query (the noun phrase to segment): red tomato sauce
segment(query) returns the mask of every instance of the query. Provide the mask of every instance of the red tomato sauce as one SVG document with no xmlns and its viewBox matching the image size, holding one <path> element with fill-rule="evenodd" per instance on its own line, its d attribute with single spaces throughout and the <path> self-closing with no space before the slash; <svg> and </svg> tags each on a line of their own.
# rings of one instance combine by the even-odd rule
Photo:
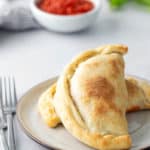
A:
<svg viewBox="0 0 150 150">
<path fill-rule="evenodd" d="M 42 10 L 49 13 L 61 15 L 73 15 L 85 13 L 93 9 L 94 7 L 94 3 L 89 0 L 42 0 L 38 3 L 38 7 Z"/>
</svg>

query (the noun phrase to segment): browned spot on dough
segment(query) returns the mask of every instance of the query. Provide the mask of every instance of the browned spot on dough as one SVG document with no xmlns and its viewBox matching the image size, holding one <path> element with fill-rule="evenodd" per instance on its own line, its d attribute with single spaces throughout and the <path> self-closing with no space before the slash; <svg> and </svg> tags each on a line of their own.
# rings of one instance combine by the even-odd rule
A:
<svg viewBox="0 0 150 150">
<path fill-rule="evenodd" d="M 103 101 L 105 100 L 100 100 L 100 102 L 99 102 L 95 105 L 94 112 L 94 116 L 100 116 L 98 115 L 103 114 L 109 112 L 111 111 L 109 110 L 116 112 L 120 114 L 122 114 L 121 108 L 120 110 L 116 105 L 115 105 L 113 101 L 109 102 Z"/>
<path fill-rule="evenodd" d="M 109 60 L 110 65 L 111 63 L 112 69 L 112 75 L 116 76 L 119 75 L 120 75 L 120 74 L 124 68 L 124 64 L 122 60 L 116 57 L 115 57 Z"/>
<path fill-rule="evenodd" d="M 87 96 L 92 97 L 96 97 L 98 99 L 102 98 L 106 100 L 112 100 L 114 98 L 115 94 L 114 88 L 113 87 L 106 78 L 99 76 L 98 77 L 90 78 L 92 79 L 85 80 L 85 88 L 86 88 L 85 90 L 87 94 Z"/>
<path fill-rule="evenodd" d="M 94 111 L 94 116 L 98 116 L 99 114 L 103 114 L 109 111 L 109 105 L 101 101 L 98 103 L 97 103 L 95 107 L 93 113 Z"/>
<path fill-rule="evenodd" d="M 126 111 L 128 112 L 134 112 L 140 110 L 140 107 L 138 106 L 133 106 Z"/>
</svg>

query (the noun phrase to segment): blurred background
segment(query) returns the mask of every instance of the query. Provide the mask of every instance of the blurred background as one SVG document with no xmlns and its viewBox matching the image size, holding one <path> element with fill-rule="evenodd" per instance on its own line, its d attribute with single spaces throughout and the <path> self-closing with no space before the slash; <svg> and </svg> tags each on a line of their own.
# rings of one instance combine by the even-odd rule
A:
<svg viewBox="0 0 150 150">
<path fill-rule="evenodd" d="M 30 0 L 0 0 L 0 72 L 5 74 L 9 73 L 13 74 L 16 78 L 18 97 L 19 97 L 27 90 L 41 81 L 48 79 L 61 73 L 62 69 L 71 59 L 75 55 L 84 50 L 97 47 L 104 44 L 112 44 L 121 43 L 127 45 L 129 48 L 129 53 L 125 56 L 126 64 L 126 73 L 135 75 L 150 79 L 150 8 L 150 0 L 99 0 L 101 3 L 100 10 L 96 20 L 92 24 L 90 27 L 83 30 L 82 31 L 65 33 L 49 30 L 41 25 L 38 20 L 34 16 L 30 6 L 31 2 Z M 30 147 L 30 150 L 38 149 L 39 146 L 32 142 L 18 129 L 18 136 L 17 140 L 18 150 L 25 150 Z"/>
<path fill-rule="evenodd" d="M 129 49 L 129 52 L 126 57 L 126 72 L 130 74 L 137 74 L 137 75 L 149 78 L 150 73 L 149 69 L 150 67 L 150 63 L 149 59 L 150 53 L 149 46 L 150 48 L 150 21 L 149 0 L 101 0 L 101 5 L 99 15 L 96 21 L 89 28 L 82 31 L 71 33 L 64 33 L 54 32 L 40 26 L 38 22 L 34 19 L 32 14 L 30 10 L 30 0 L 10 0 L 12 1 L 1 0 L 0 3 L 1 8 L 0 19 L 0 64 L 1 72 L 10 72 L 16 75 L 19 88 L 17 92 L 22 93 L 27 89 L 37 83 L 43 80 L 51 77 L 60 73 L 64 65 L 75 55 L 81 51 L 97 47 L 103 44 L 116 43 L 120 43 L 128 45 Z"/>
</svg>

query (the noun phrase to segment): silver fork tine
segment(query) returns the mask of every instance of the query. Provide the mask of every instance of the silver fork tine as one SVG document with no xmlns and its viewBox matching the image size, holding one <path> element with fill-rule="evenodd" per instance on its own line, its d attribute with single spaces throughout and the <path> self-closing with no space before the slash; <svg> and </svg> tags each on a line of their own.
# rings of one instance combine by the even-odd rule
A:
<svg viewBox="0 0 150 150">
<path fill-rule="evenodd" d="M 9 150 L 7 142 L 5 135 L 5 130 L 4 132 L 5 125 L 3 125 L 2 116 L 1 114 L 0 119 L 0 141 L 2 145 L 2 149 L 5 150 Z"/>
<path fill-rule="evenodd" d="M 11 92 L 12 102 L 13 107 L 15 107 L 17 103 L 16 89 L 15 85 L 15 81 L 13 76 L 10 76 L 10 83 L 11 87 L 10 85 L 11 89 L 10 88 Z"/>
<path fill-rule="evenodd" d="M 5 84 L 6 98 L 6 103 L 7 107 L 11 106 L 11 98 L 10 87 L 9 78 L 7 77 L 5 77 Z"/>
<path fill-rule="evenodd" d="M 3 96 L 2 91 L 2 78 L 0 78 L 0 94 L 1 92 L 0 101 L 0 109 L 1 117 L 2 123 L 3 121 L 6 125 L 6 119 L 4 113 L 2 99 L 3 99 L 2 96 Z"/>
<path fill-rule="evenodd" d="M 13 93 L 11 92 L 13 89 L 13 87 L 11 85 L 10 77 L 4 77 L 3 80 L 3 89 L 2 93 L 6 95 L 2 97 L 5 99 L 3 99 L 3 103 L 5 100 L 5 111 L 7 120 L 8 130 L 8 143 L 10 150 L 15 150 L 15 139 L 14 135 L 13 120 L 13 112 L 15 111 L 15 107 L 14 106 L 16 105 L 12 105 L 13 103 L 12 104 L 13 98 Z"/>
<path fill-rule="evenodd" d="M 1 126 L 0 129 L 1 141 L 3 148 L 3 150 L 9 150 L 8 147 L 7 141 L 5 135 L 5 131 L 4 130 L 6 127 L 6 120 L 4 114 L 3 106 L 2 101 L 2 80 L 0 77 L 0 94 L 1 92 L 0 101 L 0 122 Z"/>
<path fill-rule="evenodd" d="M 8 106 L 14 107 L 13 106 L 12 99 L 11 87 L 11 83 L 9 75 L 7 78 L 7 84 L 8 88 L 7 86 L 8 94 Z"/>
<path fill-rule="evenodd" d="M 13 76 L 13 80 L 14 90 L 14 94 L 15 102 L 15 106 L 16 106 L 18 101 L 17 100 L 17 94 L 16 89 L 15 80 Z"/>
<path fill-rule="evenodd" d="M 2 98 L 2 102 L 3 106 L 6 106 L 7 104 L 6 96 L 5 85 L 5 77 L 2 76 L 1 79 L 1 88 Z"/>
</svg>

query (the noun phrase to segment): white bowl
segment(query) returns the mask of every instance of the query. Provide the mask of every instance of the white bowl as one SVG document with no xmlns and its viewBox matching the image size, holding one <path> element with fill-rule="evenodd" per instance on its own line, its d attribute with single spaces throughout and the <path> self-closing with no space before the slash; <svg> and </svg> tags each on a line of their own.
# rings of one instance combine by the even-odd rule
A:
<svg viewBox="0 0 150 150">
<path fill-rule="evenodd" d="M 37 2 L 38 4 L 39 0 L 32 0 L 31 3 L 31 10 L 35 18 L 39 23 L 40 24 L 46 28 L 50 30 L 53 30 L 59 32 L 73 32 L 82 30 L 88 27 L 95 22 L 98 15 L 100 11 L 101 1 L 102 0 L 92 0 L 95 6 L 94 7 L 92 10 L 86 13 L 75 15 L 70 15 L 66 16 L 60 15 L 50 14 L 45 12 L 41 10 L 37 7 Z"/>
</svg>

